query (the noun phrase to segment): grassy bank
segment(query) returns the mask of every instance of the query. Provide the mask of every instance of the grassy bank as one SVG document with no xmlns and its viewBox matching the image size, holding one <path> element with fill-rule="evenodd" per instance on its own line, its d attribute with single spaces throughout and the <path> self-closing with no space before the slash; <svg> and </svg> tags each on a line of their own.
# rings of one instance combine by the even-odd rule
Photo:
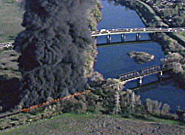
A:
<svg viewBox="0 0 185 135">
<path fill-rule="evenodd" d="M 0 42 L 8 42 L 13 41 L 13 40 L 18 33 L 22 30 L 23 30 L 22 26 L 21 26 L 23 11 L 18 5 L 18 3 L 17 3 L 12 0 L 0 0 L 0 31 Z"/>
<path fill-rule="evenodd" d="M 26 135 L 36 134 L 34 135 L 55 134 L 66 134 L 70 135 L 75 134 L 77 135 L 94 134 L 102 133 L 107 134 L 126 134 L 139 132 L 143 132 L 145 128 L 152 129 L 160 125 L 156 123 L 152 122 L 148 122 L 141 120 L 135 120 L 131 119 L 123 118 L 118 115 L 114 116 L 109 115 L 93 114 L 73 114 L 67 113 L 65 114 L 53 117 L 49 119 L 42 120 L 25 125 L 18 128 L 12 129 L 7 130 L 1 133 L 0 134 L 5 135 L 10 135 L 14 134 L 23 135 L 28 134 Z M 158 122 L 163 123 L 163 127 L 166 131 L 171 126 L 174 130 L 178 129 L 178 133 L 180 130 L 184 131 L 185 127 L 178 127 L 167 124 L 178 124 L 180 123 L 175 121 L 169 120 L 165 120 L 153 118 L 151 118 L 151 121 L 155 121 Z"/>
<path fill-rule="evenodd" d="M 139 0 L 136 0 L 136 10 L 137 12 L 140 16 L 143 21 L 144 23 L 145 21 L 145 25 L 150 26 L 150 22 L 157 22 L 157 25 L 162 26 L 169 26 L 163 22 L 161 18 L 157 15 L 156 14 L 155 12 L 150 6 L 143 2 Z"/>
<path fill-rule="evenodd" d="M 154 27 L 159 26 L 157 27 L 163 26 L 167 27 L 169 26 L 162 21 L 162 20 L 151 7 L 147 4 L 139 0 L 133 1 L 135 2 L 131 2 L 128 0 L 119 0 L 119 1 L 124 3 L 125 5 L 130 7 L 134 9 L 140 17 L 145 25 L 150 27 Z"/>
<path fill-rule="evenodd" d="M 159 26 L 163 26 L 168 27 L 168 24 L 164 23 L 163 21 L 150 6 L 143 2 L 139 0 L 136 0 L 136 9 L 135 9 L 145 24 L 147 26 L 152 27 L 156 25 Z M 185 33 L 183 32 L 179 32 L 181 33 L 172 33 L 168 35 L 172 37 L 170 38 L 172 38 L 178 41 L 181 45 L 185 46 Z"/>
</svg>

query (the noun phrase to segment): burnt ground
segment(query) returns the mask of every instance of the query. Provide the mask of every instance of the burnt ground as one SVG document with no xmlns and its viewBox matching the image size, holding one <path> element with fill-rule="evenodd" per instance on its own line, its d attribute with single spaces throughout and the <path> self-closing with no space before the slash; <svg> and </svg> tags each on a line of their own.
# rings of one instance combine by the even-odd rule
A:
<svg viewBox="0 0 185 135">
<path fill-rule="evenodd" d="M 19 54 L 13 50 L 0 50 L 0 108 L 3 107 L 3 111 L 5 111 L 11 108 L 17 101 L 17 97 L 19 97 L 19 93 L 20 94 L 18 90 L 20 85 L 21 74 L 18 69 L 18 64 L 17 59 L 18 61 Z"/>
</svg>

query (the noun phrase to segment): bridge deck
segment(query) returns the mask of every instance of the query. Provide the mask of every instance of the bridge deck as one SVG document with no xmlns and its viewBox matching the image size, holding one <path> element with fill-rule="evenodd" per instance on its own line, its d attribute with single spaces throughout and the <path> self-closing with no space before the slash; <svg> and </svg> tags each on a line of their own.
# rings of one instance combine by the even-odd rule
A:
<svg viewBox="0 0 185 135">
<path fill-rule="evenodd" d="M 159 73 L 160 73 L 164 70 L 159 67 L 161 66 L 152 66 L 150 67 L 149 67 L 141 69 L 141 72 L 135 71 L 130 72 L 120 75 L 119 79 L 123 81 L 124 82 L 128 82 L 134 80 L 140 79 L 144 77 Z"/>
<path fill-rule="evenodd" d="M 148 33 L 163 32 L 180 32 L 185 31 L 185 28 L 180 28 L 180 27 L 178 28 L 130 28 L 114 29 L 103 29 L 95 31 L 93 31 L 91 32 L 91 36 L 94 37 L 106 35 L 110 35 L 121 34 L 136 33 Z"/>
</svg>

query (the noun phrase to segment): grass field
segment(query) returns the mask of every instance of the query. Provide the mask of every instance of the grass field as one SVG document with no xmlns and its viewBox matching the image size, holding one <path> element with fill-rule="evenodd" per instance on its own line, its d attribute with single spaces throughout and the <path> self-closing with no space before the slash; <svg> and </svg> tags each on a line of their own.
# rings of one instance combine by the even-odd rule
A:
<svg viewBox="0 0 185 135">
<path fill-rule="evenodd" d="M 178 33 L 185 37 L 185 32 L 182 32 Z"/>
<path fill-rule="evenodd" d="M 112 116 L 114 115 L 89 114 L 77 114 L 67 113 L 57 116 L 56 116 L 50 119 L 46 119 L 35 122 L 22 126 L 18 128 L 5 130 L 4 132 L 0 133 L 0 135 L 54 135 L 94 135 L 101 134 L 110 135 L 108 134 L 117 135 L 135 133 L 135 134 L 140 133 L 148 133 L 153 132 L 154 129 L 156 129 L 156 134 L 157 132 L 164 133 L 171 133 L 174 131 L 181 134 L 185 132 L 185 128 L 183 127 L 178 127 L 174 125 L 169 125 L 169 123 L 172 124 L 180 124 L 178 123 L 170 120 L 164 121 L 166 120 L 158 119 L 154 118 L 153 120 L 157 122 L 164 123 L 162 124 L 156 123 L 148 121 L 139 120 L 123 118 L 117 115 Z M 159 129 L 156 127 L 160 127 Z"/>
<path fill-rule="evenodd" d="M 21 26 L 23 11 L 18 5 L 19 4 L 13 1 L 15 0 L 0 0 L 0 43 L 2 42 L 6 42 L 13 41 L 16 36 L 19 32 L 23 30 L 23 27 Z"/>
</svg>

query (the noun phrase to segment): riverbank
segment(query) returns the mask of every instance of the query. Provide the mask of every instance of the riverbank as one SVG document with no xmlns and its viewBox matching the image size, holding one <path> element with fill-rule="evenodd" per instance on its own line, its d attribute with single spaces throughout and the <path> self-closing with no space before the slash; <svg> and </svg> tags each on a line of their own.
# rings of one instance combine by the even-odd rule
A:
<svg viewBox="0 0 185 135">
<path fill-rule="evenodd" d="M 144 2 L 139 0 L 135 0 L 137 1 L 131 3 L 130 1 L 126 0 L 120 0 L 118 1 L 123 2 L 123 4 L 129 7 L 137 12 L 137 14 L 138 14 L 145 25 L 145 26 L 150 27 L 169 27 L 169 25 L 167 23 L 163 22 L 163 21 L 160 16 L 159 17 L 157 13 L 156 13 L 152 7 Z M 185 47 L 185 39 L 183 35 L 182 37 L 182 34 L 175 33 L 166 34 L 169 36 L 173 39 L 177 40 L 181 45 Z"/>
<path fill-rule="evenodd" d="M 138 64 L 142 64 L 152 61 L 155 57 L 155 56 L 146 52 L 133 51 L 129 51 L 131 52 L 128 52 L 128 56 L 129 54 L 130 58 L 133 58 Z"/>
<path fill-rule="evenodd" d="M 174 67 L 173 68 L 173 73 L 174 80 L 178 80 L 177 83 L 178 83 L 183 87 L 184 87 L 183 84 L 185 81 L 185 49 L 184 45 L 185 43 L 185 39 L 180 35 L 176 33 L 164 34 L 166 33 L 156 33 L 152 35 L 152 39 L 160 44 L 165 54 L 166 59 L 162 60 L 164 61 L 173 63 L 170 66 Z M 132 2 L 128 0 L 118 0 L 116 2 L 127 6 L 136 11 L 142 20 L 145 25 L 149 27 L 168 27 L 168 25 L 162 21 L 162 20 L 149 5 L 139 0 L 133 1 Z M 183 57 L 176 58 L 173 58 L 174 53 L 177 54 L 178 52 L 178 54 Z M 180 80 L 178 79 L 181 78 Z"/>
<path fill-rule="evenodd" d="M 162 21 L 162 20 L 155 12 L 150 6 L 143 2 L 139 0 L 132 1 L 132 2 L 128 0 L 119 0 L 116 2 L 120 2 L 120 3 L 129 7 L 134 10 L 135 10 L 142 20 L 145 25 L 145 26 L 150 27 L 160 27 L 158 26 L 168 27 L 168 25 Z"/>
<path fill-rule="evenodd" d="M 132 62 L 130 58 L 128 61 L 122 58 L 126 55 L 122 52 L 124 51 L 120 49 L 120 45 L 115 47 L 109 47 L 99 48 L 100 58 L 102 58 L 97 60 L 101 63 L 105 63 L 106 66 L 101 66 L 98 71 L 103 74 L 106 74 L 111 75 L 111 71 L 114 75 L 119 70 L 118 66 L 119 67 L 121 67 L 121 71 L 129 72 L 134 70 L 133 67 L 135 67 Z M 174 57 L 175 57 L 173 64 L 175 70 L 172 72 L 177 72 L 182 71 L 182 66 L 179 64 L 175 64 L 183 61 L 183 57 L 180 57 L 182 56 L 178 54 L 178 51 L 183 50 L 182 46 L 179 45 L 176 41 L 172 39 L 167 35 L 163 33 L 165 36 L 165 40 L 162 38 L 158 38 L 158 42 L 161 41 L 161 47 L 158 43 L 158 49 L 152 46 L 150 46 L 151 51 L 152 50 L 151 54 L 156 51 L 159 53 L 161 48 L 163 48 L 163 51 L 166 49 L 165 54 L 169 60 Z M 158 92 L 153 92 L 154 95 L 150 96 L 145 96 L 145 101 L 148 97 L 154 100 L 158 100 L 159 105 L 158 103 L 157 107 L 152 106 L 155 111 L 155 108 L 160 108 L 160 103 L 165 103 L 172 105 L 174 112 L 178 109 L 177 106 L 179 103 L 176 99 L 172 100 L 166 96 L 172 97 L 175 95 L 171 94 L 165 94 L 169 92 L 170 93 L 171 88 L 178 93 L 180 93 L 179 88 L 175 88 L 171 85 L 171 81 L 167 87 L 160 86 L 160 88 L 156 87 L 157 88 L 152 90 Z M 105 14 L 109 17 L 104 16 L 106 19 L 103 21 L 107 22 L 112 19 L 115 17 L 110 17 L 108 16 L 112 16 L 111 12 L 108 11 L 115 11 L 118 13 L 120 10 L 120 14 L 116 14 L 121 18 L 125 17 L 125 21 L 120 19 L 120 22 L 115 16 L 116 25 L 112 20 L 111 24 L 109 25 L 106 23 L 101 23 L 100 29 L 101 28 L 110 28 L 108 27 L 116 28 L 120 27 L 118 23 L 118 26 L 117 23 L 123 22 L 130 22 L 131 18 L 128 18 L 128 14 L 124 12 L 126 8 L 124 7 L 126 6 L 120 6 L 120 4 L 119 3 L 115 3 L 115 9 L 113 8 L 114 2 L 110 2 L 110 7 L 109 9 L 109 4 L 105 2 L 102 3 L 105 4 L 105 10 L 102 12 L 106 11 Z M 137 22 L 135 18 L 139 16 L 135 16 L 132 14 L 136 14 L 135 11 L 131 10 L 126 10 L 127 13 L 128 12 L 129 16 L 133 15 L 134 17 L 133 21 L 132 19 L 132 24 L 134 19 L 134 25 L 121 24 L 125 27 L 133 27 L 131 28 L 138 27 L 145 27 L 141 25 L 136 25 L 141 22 L 139 17 L 138 21 Z M 120 63 L 116 65 L 115 63 L 117 63 L 116 61 L 120 60 L 120 55 L 123 60 L 124 60 L 124 64 Z M 138 49 L 136 48 L 145 49 L 144 45 L 138 47 L 138 43 L 137 46 L 134 46 L 133 49 Z M 152 76 L 146 80 L 146 82 L 153 81 L 151 80 L 155 77 Z M 156 35 L 156 34 L 153 36 L 159 36 L 164 37 L 164 36 L 160 34 Z M 163 40 L 164 41 L 166 46 L 162 46 L 162 45 Z M 124 67 L 128 67 L 126 68 L 132 70 L 126 71 Z M 171 102 L 168 102 L 168 98 L 169 99 L 174 102 L 171 104 Z M 150 103 L 156 104 L 157 102 L 158 101 L 154 101 Z M 161 94 L 157 94 L 159 93 L 156 89 L 160 90 Z M 106 56 L 109 56 L 110 62 L 109 59 L 108 61 Z M 127 52 L 129 52 L 127 47 L 123 46 L 126 48 Z M 166 97 L 164 101 L 162 97 Z M 113 54 L 114 50 L 117 53 Z M 159 63 L 156 64 L 158 65 L 161 63 L 160 60 Z M 139 67 L 139 69 L 144 68 L 144 67 Z M 118 12 L 116 9 L 117 7 L 119 10 Z M 159 60 L 160 59 L 156 57 L 156 59 L 158 59 Z M 109 68 L 112 70 L 107 70 Z M 176 96 L 177 98 L 181 96 Z M 121 51 L 121 55 L 119 54 Z M 176 103 L 176 107 L 174 107 L 175 105 Z M 164 58 L 164 55 L 163 56 L 162 58 Z M 124 16 L 121 15 L 124 14 Z M 146 45 L 149 46 L 149 45 L 150 44 Z M 113 59 L 110 58 L 114 57 L 113 58 Z M 110 64 L 110 65 L 107 64 L 111 63 Z M 172 76 L 174 76 L 173 73 Z M 104 25 L 101 24 L 106 24 Z M 147 63 L 145 66 L 146 67 Z M 124 65 L 129 65 L 127 66 Z M 138 82 L 133 82 L 136 83 Z M 153 88 L 148 88 L 151 89 Z M 185 98 L 180 98 L 183 99 Z M 179 102 L 182 103 L 184 102 Z"/>
<path fill-rule="evenodd" d="M 92 44 L 88 46 L 88 48 L 86 52 L 84 52 L 85 57 L 86 61 L 85 59 L 84 75 L 86 79 L 87 78 L 91 77 L 94 71 L 94 63 L 98 53 L 97 51 L 97 47 L 95 39 Z M 102 8 L 101 4 L 99 0 L 96 0 L 92 5 L 90 9 L 88 9 L 87 14 L 88 14 L 88 18 L 89 26 L 90 31 L 96 30 L 97 28 L 98 22 L 100 22 L 102 18 L 101 8 Z"/>
</svg>

